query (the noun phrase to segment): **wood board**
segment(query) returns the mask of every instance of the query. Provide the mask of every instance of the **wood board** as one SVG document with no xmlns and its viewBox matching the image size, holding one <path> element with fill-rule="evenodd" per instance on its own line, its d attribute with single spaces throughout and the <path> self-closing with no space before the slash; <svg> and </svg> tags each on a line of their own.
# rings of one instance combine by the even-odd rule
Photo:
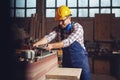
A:
<svg viewBox="0 0 120 80">
<path fill-rule="evenodd" d="M 80 80 L 80 77 L 82 69 L 80 68 L 56 68 L 56 69 L 47 73 L 46 74 L 46 80 L 56 79 L 59 80 Z"/>
</svg>

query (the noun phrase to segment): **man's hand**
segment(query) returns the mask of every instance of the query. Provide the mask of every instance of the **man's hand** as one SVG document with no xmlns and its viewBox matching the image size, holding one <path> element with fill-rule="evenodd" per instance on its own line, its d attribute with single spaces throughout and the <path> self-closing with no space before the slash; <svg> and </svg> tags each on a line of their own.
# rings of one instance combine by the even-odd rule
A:
<svg viewBox="0 0 120 80">
<path fill-rule="evenodd" d="M 39 45 L 40 44 L 37 43 L 33 44 L 33 47 L 38 47 Z"/>
<path fill-rule="evenodd" d="M 51 51 L 52 48 L 53 50 L 53 48 L 52 44 L 48 44 L 46 47 L 46 51 L 47 50 Z"/>
<path fill-rule="evenodd" d="M 37 42 L 33 44 L 33 47 L 38 47 L 39 45 L 43 45 L 48 43 L 46 38 L 44 37 Z"/>
<path fill-rule="evenodd" d="M 50 51 L 52 49 L 62 48 L 63 46 L 63 42 L 55 42 L 57 43 L 52 43 L 47 45 L 46 47 L 47 48 L 45 49 Z"/>
</svg>

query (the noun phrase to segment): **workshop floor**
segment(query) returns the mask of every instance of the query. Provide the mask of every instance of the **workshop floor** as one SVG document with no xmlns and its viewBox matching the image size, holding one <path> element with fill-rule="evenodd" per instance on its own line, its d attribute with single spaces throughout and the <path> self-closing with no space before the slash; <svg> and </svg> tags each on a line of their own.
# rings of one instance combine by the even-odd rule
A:
<svg viewBox="0 0 120 80">
<path fill-rule="evenodd" d="M 92 74 L 91 77 L 92 75 L 92 80 L 117 80 L 115 77 L 107 75 L 99 74 Z"/>
</svg>

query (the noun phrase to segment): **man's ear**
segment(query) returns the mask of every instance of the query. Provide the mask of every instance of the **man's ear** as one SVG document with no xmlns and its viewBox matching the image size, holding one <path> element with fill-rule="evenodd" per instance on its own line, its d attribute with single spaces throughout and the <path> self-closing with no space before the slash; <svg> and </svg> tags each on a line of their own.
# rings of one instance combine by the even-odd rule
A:
<svg viewBox="0 0 120 80">
<path fill-rule="evenodd" d="M 71 16 L 67 17 L 71 20 Z"/>
</svg>

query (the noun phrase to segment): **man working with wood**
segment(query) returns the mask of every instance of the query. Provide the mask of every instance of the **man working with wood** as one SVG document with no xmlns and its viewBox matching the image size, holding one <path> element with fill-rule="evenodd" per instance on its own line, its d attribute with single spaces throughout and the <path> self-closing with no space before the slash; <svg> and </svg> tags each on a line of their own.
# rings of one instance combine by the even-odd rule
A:
<svg viewBox="0 0 120 80">
<path fill-rule="evenodd" d="M 58 48 L 62 48 L 63 54 L 62 63 L 62 67 L 73 68 L 82 68 L 82 71 L 80 80 L 91 80 L 90 72 L 89 68 L 88 59 L 88 53 L 86 51 L 84 44 L 84 32 L 82 27 L 79 23 L 71 22 L 71 13 L 70 9 L 66 6 L 62 5 L 64 6 L 60 6 L 56 11 L 55 20 L 59 21 L 59 25 L 54 28 L 52 32 L 51 32 L 47 35 L 44 36 L 44 37 L 34 44 L 33 45 L 34 47 L 38 47 L 40 45 L 47 44 L 46 50 L 49 50 Z M 48 43 L 51 42 L 54 38 L 58 39 L 57 40 L 57 42 L 53 43 Z"/>
</svg>

